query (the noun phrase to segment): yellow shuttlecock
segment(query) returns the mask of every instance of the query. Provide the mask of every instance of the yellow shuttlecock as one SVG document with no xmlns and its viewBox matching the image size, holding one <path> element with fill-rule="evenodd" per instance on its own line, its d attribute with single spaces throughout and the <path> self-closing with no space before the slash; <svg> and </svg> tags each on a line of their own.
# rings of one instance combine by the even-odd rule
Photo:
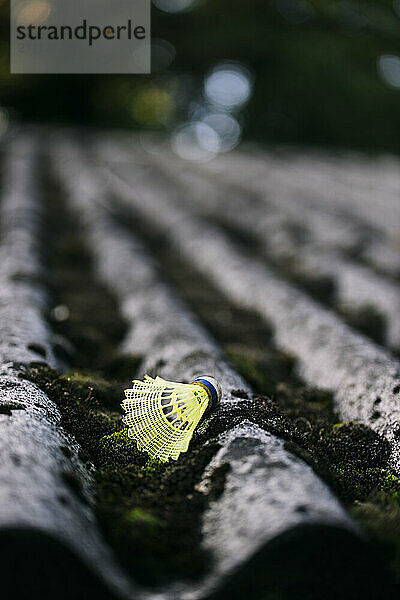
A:
<svg viewBox="0 0 400 600">
<path fill-rule="evenodd" d="M 214 378 L 209 376 L 201 376 L 189 384 L 178 383 L 167 381 L 159 377 L 153 378 L 145 376 L 144 381 L 134 380 L 132 388 L 125 390 L 125 398 L 122 403 L 122 407 L 126 413 L 123 419 L 128 428 L 128 435 L 135 439 L 138 448 L 148 453 L 151 458 L 156 458 L 162 461 L 167 461 L 171 458 L 176 460 L 181 452 L 186 452 L 195 429 L 206 410 L 215 408 L 220 400 L 221 394 L 220 386 Z"/>
</svg>

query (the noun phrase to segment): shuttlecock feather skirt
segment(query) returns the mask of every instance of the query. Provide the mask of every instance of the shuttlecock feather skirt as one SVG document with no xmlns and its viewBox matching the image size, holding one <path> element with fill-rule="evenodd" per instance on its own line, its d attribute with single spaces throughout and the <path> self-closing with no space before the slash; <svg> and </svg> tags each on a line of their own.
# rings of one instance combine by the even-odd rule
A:
<svg viewBox="0 0 400 600">
<path fill-rule="evenodd" d="M 128 429 L 128 435 L 135 439 L 138 448 L 148 453 L 152 458 L 156 458 L 162 461 L 167 461 L 171 458 L 176 460 L 181 452 L 186 452 L 195 429 L 207 408 L 214 403 L 214 394 L 210 392 L 207 380 L 199 380 L 199 383 L 184 384 L 167 381 L 159 377 L 153 378 L 145 376 L 144 381 L 136 380 L 132 381 L 132 388 L 125 390 L 125 398 L 122 403 L 125 414 L 123 420 Z"/>
</svg>

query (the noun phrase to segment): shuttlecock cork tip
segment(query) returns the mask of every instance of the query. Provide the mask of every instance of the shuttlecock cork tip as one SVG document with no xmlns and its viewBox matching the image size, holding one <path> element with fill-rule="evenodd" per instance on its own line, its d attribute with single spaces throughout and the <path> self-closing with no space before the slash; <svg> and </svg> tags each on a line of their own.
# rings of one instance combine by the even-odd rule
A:
<svg viewBox="0 0 400 600">
<path fill-rule="evenodd" d="M 202 385 L 206 388 L 209 393 L 210 401 L 210 410 L 214 410 L 219 403 L 221 399 L 222 392 L 221 387 L 217 380 L 213 377 L 208 375 L 199 375 L 192 383 L 198 383 Z"/>
</svg>

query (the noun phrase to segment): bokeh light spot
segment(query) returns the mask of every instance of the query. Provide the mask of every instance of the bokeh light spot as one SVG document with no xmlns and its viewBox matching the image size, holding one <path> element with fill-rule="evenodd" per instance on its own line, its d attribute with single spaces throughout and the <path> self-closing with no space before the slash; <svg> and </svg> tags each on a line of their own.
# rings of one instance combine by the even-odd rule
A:
<svg viewBox="0 0 400 600">
<path fill-rule="evenodd" d="M 205 98 L 212 104 L 218 107 L 228 110 L 232 110 L 241 106 L 249 100 L 252 90 L 252 78 L 249 71 L 244 67 L 236 63 L 226 63 L 217 66 L 205 79 L 204 88 Z"/>
<path fill-rule="evenodd" d="M 136 94 L 132 103 L 132 112 L 133 116 L 138 123 L 145 126 L 150 126 L 158 127 L 167 123 L 168 119 L 172 116 L 175 105 L 171 92 L 159 86 L 151 85 L 141 89 Z"/>
<path fill-rule="evenodd" d="M 203 162 L 212 159 L 220 150 L 220 142 L 218 134 L 209 126 L 202 122 L 191 122 L 182 126 L 175 131 L 172 137 L 172 149 L 182 158 L 191 161 Z"/>
<path fill-rule="evenodd" d="M 226 152 L 235 148 L 239 142 L 241 133 L 241 128 L 236 118 L 229 114 L 222 112 L 210 112 L 203 117 L 202 122 L 212 128 L 217 134 L 219 138 L 219 152 Z"/>
<path fill-rule="evenodd" d="M 174 60 L 176 56 L 176 51 L 174 46 L 166 40 L 157 38 L 153 38 L 151 42 L 151 56 L 152 72 L 160 71 L 169 67 Z"/>
<path fill-rule="evenodd" d="M 45 0 L 33 0 L 23 5 L 18 14 L 17 19 L 17 26 L 26 26 L 33 25 L 37 26 L 45 23 L 49 16 L 51 12 L 51 7 L 49 2 Z"/>
<path fill-rule="evenodd" d="M 165 12 L 172 13 L 176 13 L 188 11 L 193 9 L 199 4 L 199 0 L 153 0 L 153 4 L 159 9 Z"/>
<path fill-rule="evenodd" d="M 378 60 L 378 71 L 381 77 L 386 84 L 397 89 L 400 89 L 400 57 L 396 55 L 382 55 Z"/>
</svg>

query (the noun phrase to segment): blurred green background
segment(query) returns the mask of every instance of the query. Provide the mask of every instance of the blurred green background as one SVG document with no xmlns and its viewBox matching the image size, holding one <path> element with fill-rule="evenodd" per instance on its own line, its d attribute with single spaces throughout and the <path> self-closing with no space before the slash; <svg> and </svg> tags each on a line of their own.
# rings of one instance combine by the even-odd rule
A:
<svg viewBox="0 0 400 600">
<path fill-rule="evenodd" d="M 3 121 L 9 115 L 31 122 L 75 123 L 103 127 L 117 127 L 164 130 L 173 133 L 189 123 L 203 123 L 203 138 L 225 150 L 235 146 L 240 137 L 268 143 L 291 142 L 398 152 L 400 147 L 400 0 L 355 1 L 351 0 L 152 0 L 153 74 L 148 76 L 56 76 L 10 76 L 9 71 L 9 1 L 0 1 L 1 29 L 0 93 Z M 221 98 L 221 87 L 233 100 Z M 211 76 L 222 72 L 222 78 Z"/>
</svg>

